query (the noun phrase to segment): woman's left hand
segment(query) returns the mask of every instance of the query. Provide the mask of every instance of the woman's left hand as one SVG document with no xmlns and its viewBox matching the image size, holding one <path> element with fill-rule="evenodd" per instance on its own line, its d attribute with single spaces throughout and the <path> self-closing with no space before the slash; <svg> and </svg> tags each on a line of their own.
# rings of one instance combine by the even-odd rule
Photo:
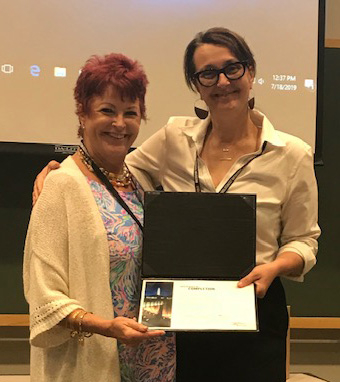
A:
<svg viewBox="0 0 340 382">
<path fill-rule="evenodd" d="M 286 251 L 280 254 L 273 262 L 256 266 L 250 273 L 239 281 L 238 287 L 244 287 L 251 284 L 251 283 L 255 283 L 256 287 L 256 291 L 257 297 L 262 298 L 266 295 L 268 289 L 271 284 L 276 277 L 284 275 L 296 277 L 301 275 L 303 271 L 304 265 L 304 261 L 301 256 L 293 252 Z"/>
<path fill-rule="evenodd" d="M 279 270 L 274 261 L 272 263 L 260 265 L 256 266 L 250 273 L 239 281 L 238 287 L 242 288 L 255 282 L 256 288 L 256 293 L 257 297 L 262 298 L 266 295 L 267 290 L 273 281 L 279 274 Z"/>
</svg>

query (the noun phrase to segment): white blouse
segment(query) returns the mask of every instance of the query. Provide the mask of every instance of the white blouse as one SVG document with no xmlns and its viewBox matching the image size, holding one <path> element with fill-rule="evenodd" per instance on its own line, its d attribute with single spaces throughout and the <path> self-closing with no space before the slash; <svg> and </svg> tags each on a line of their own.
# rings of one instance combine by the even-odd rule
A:
<svg viewBox="0 0 340 382">
<path fill-rule="evenodd" d="M 285 133 L 276 131 L 268 119 L 262 114 L 253 110 L 251 116 L 256 126 L 261 128 L 261 145 L 267 142 L 264 152 L 248 164 L 237 177 L 229 189 L 229 193 L 251 193 L 257 195 L 257 239 L 256 260 L 258 265 L 272 262 L 282 252 L 291 251 L 300 255 L 304 260 L 304 270 L 301 276 L 291 278 L 303 282 L 303 276 L 316 264 L 317 242 L 320 232 L 317 222 L 317 187 L 313 164 L 313 154 L 311 148 L 300 139 Z M 127 164 L 145 190 L 151 190 L 160 185 L 167 191 L 178 191 L 195 192 L 194 169 L 197 153 L 201 152 L 207 128 L 210 122 L 209 118 L 203 121 L 192 117 L 171 117 L 166 125 L 126 157 Z M 251 158 L 261 153 L 262 147 L 259 151 L 240 157 L 226 174 L 219 185 L 215 188 L 208 169 L 203 160 L 199 159 L 198 165 L 200 186 L 203 192 L 219 192 L 230 177 Z"/>
</svg>

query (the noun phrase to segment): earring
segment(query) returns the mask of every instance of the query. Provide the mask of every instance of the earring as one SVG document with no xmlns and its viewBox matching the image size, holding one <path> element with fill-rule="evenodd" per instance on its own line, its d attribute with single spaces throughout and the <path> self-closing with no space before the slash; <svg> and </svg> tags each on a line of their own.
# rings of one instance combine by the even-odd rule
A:
<svg viewBox="0 0 340 382">
<path fill-rule="evenodd" d="M 195 113 L 198 118 L 203 120 L 207 118 L 209 113 L 209 110 L 206 104 L 202 99 L 199 99 L 195 101 L 194 108 Z"/>
<path fill-rule="evenodd" d="M 253 110 L 255 105 L 255 98 L 253 94 L 253 90 L 251 88 L 249 97 L 248 102 L 248 106 L 250 110 Z"/>
<path fill-rule="evenodd" d="M 85 126 L 81 121 L 81 127 L 84 131 L 85 130 Z"/>
</svg>

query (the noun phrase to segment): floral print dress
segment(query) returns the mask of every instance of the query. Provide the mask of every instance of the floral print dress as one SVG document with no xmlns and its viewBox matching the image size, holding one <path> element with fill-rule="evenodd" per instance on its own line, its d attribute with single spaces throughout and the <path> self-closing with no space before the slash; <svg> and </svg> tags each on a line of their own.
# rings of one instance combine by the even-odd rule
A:
<svg viewBox="0 0 340 382">
<path fill-rule="evenodd" d="M 141 257 L 142 235 L 138 225 L 111 195 L 104 186 L 97 182 L 87 179 L 100 212 L 107 234 L 110 257 L 110 284 L 115 316 L 137 317 L 139 305 L 141 281 Z M 168 333 L 164 336 L 144 341 L 136 347 L 130 347 L 118 342 L 121 377 L 121 382 L 175 382 L 175 374 L 176 355 L 175 346 L 175 337 L 173 333 Z M 118 192 L 122 198 L 139 220 L 143 222 L 143 207 L 140 201 L 141 190 L 139 188 L 134 192 Z"/>
</svg>

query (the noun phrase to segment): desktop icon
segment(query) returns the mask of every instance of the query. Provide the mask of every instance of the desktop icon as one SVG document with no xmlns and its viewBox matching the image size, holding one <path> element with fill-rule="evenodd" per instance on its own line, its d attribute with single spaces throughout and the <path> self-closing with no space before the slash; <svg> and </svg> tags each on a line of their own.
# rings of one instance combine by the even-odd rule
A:
<svg viewBox="0 0 340 382">
<path fill-rule="evenodd" d="M 57 77 L 66 77 L 66 68 L 62 67 L 54 67 L 54 76 Z"/>
<path fill-rule="evenodd" d="M 1 71 L 6 74 L 10 74 L 13 73 L 14 69 L 14 67 L 10 64 L 3 64 L 1 67 Z"/>
<path fill-rule="evenodd" d="M 305 88 L 306 88 L 313 91 L 315 88 L 314 84 L 314 80 L 312 79 L 305 79 L 304 84 Z"/>
<path fill-rule="evenodd" d="M 40 74 L 41 70 L 39 66 L 37 65 L 32 65 L 30 68 L 30 72 L 33 77 L 38 77 Z"/>
</svg>

